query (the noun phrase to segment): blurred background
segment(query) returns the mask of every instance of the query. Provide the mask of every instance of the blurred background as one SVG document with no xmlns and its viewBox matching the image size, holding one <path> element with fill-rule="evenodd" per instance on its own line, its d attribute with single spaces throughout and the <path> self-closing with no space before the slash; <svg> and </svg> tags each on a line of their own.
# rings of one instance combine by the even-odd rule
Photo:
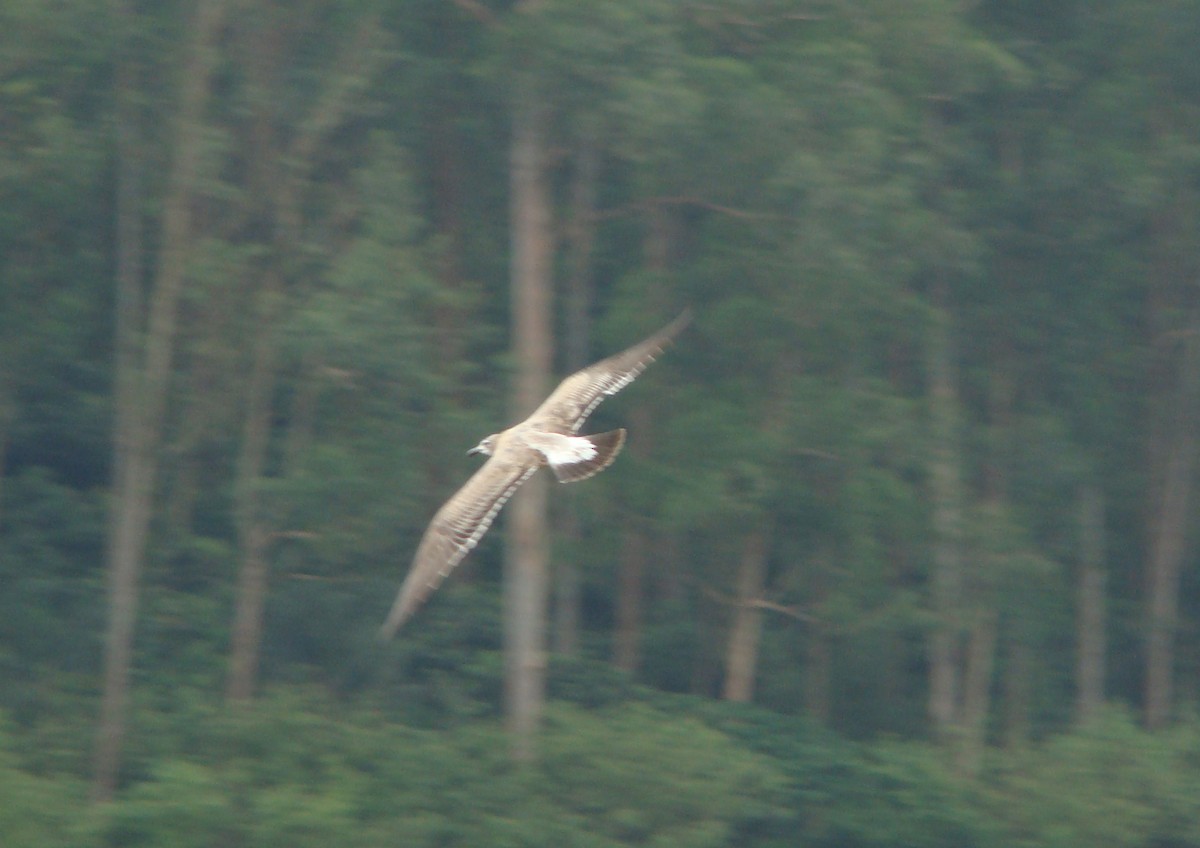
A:
<svg viewBox="0 0 1200 848">
<path fill-rule="evenodd" d="M 108 0 L 4 0 L 0 5 L 0 842 L 5 846 L 1200 846 L 1200 580 L 1195 543 L 1200 344 L 1200 4 L 1191 0 L 788 0 Z M 629 426 L 630 442 L 611 470 L 578 487 L 552 486 L 536 514 L 547 587 L 510 580 L 545 616 L 504 624 L 504 519 L 391 644 L 374 637 L 432 513 L 478 466 L 464 451 L 525 414 L 553 378 L 640 340 L 689 305 L 694 323 L 639 381 L 596 411 L 588 431 Z M 524 702 L 511 696 L 515 664 L 536 671 Z M 520 627 L 536 638 L 523 656 L 510 643 Z"/>
</svg>

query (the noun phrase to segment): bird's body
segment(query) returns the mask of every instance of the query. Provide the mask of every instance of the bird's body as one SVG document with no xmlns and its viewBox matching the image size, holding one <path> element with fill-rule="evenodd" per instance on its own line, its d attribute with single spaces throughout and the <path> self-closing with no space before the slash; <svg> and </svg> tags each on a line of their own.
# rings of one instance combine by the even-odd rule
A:
<svg viewBox="0 0 1200 848">
<path fill-rule="evenodd" d="M 560 482 L 574 482 L 588 478 L 609 466 L 621 449 L 626 435 L 623 429 L 592 435 L 575 435 L 599 402 L 632 382 L 690 320 L 686 312 L 669 325 L 637 345 L 568 376 L 527 419 L 502 432 L 487 437 L 469 452 L 485 454 L 490 458 L 434 516 L 414 556 L 414 562 L 380 633 L 389 638 L 415 611 L 486 532 L 496 515 L 521 484 L 540 468 L 548 465 Z"/>
</svg>

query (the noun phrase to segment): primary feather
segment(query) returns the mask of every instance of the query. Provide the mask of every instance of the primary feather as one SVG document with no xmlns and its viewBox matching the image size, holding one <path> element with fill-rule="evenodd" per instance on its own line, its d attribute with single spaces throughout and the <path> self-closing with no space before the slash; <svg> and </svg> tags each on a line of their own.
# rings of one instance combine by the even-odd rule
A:
<svg viewBox="0 0 1200 848">
<path fill-rule="evenodd" d="M 491 457 L 435 514 L 418 547 L 413 564 L 380 632 L 388 639 L 411 616 L 485 534 L 504 504 L 540 466 L 549 465 L 560 482 L 574 482 L 592 476 L 611 464 L 625 442 L 624 429 L 590 436 L 575 435 L 588 416 L 605 397 L 612 395 L 634 380 L 687 324 L 691 315 L 686 311 L 673 322 L 639 344 L 568 376 L 525 421 L 483 440 L 472 452 L 485 453 Z"/>
</svg>

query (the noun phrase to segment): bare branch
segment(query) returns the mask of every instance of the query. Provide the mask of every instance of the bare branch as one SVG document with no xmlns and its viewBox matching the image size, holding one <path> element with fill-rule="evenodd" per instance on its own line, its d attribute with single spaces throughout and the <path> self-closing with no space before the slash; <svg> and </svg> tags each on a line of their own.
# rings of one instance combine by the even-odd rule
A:
<svg viewBox="0 0 1200 848">
<path fill-rule="evenodd" d="M 281 539 L 294 540 L 313 540 L 319 538 L 319 534 L 313 531 L 295 530 L 282 530 L 272 532 L 268 537 L 273 540 Z"/>
<path fill-rule="evenodd" d="M 361 583 L 365 581 L 365 578 L 356 576 L 336 576 L 315 574 L 300 572 L 293 572 L 285 575 L 286 579 L 318 582 L 335 583 Z"/>
<path fill-rule="evenodd" d="M 656 205 L 682 205 L 691 206 L 715 212 L 735 218 L 751 220 L 790 220 L 793 216 L 776 213 L 741 209 L 691 196 L 662 196 L 649 198 L 629 204 L 595 212 L 592 216 L 593 220 L 604 220 L 620 217 L 634 213 L 641 213 Z"/>
<path fill-rule="evenodd" d="M 700 590 L 707 596 L 719 603 L 729 606 L 736 606 L 762 609 L 780 613 L 796 620 L 811 624 L 817 622 L 816 618 L 797 606 L 786 606 L 764 598 L 740 600 L 730 595 L 721 592 L 706 584 L 699 584 Z"/>
</svg>

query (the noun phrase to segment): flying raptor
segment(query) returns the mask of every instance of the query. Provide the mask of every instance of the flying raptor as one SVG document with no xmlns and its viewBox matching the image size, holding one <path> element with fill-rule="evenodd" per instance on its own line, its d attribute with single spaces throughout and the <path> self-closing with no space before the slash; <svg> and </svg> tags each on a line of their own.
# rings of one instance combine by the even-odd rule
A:
<svg viewBox="0 0 1200 848">
<path fill-rule="evenodd" d="M 624 444 L 626 432 L 623 428 L 595 435 L 575 435 L 592 411 L 604 399 L 631 383 L 664 349 L 691 319 L 688 311 L 645 340 L 620 353 L 585 368 L 566 378 L 527 419 L 501 432 L 488 436 L 467 453 L 487 455 L 489 459 L 434 516 L 418 547 L 411 569 L 380 632 L 387 639 L 410 617 L 484 535 L 498 513 L 517 489 L 542 466 L 548 465 L 561 483 L 575 482 L 592 476 L 611 464 Z"/>
</svg>

